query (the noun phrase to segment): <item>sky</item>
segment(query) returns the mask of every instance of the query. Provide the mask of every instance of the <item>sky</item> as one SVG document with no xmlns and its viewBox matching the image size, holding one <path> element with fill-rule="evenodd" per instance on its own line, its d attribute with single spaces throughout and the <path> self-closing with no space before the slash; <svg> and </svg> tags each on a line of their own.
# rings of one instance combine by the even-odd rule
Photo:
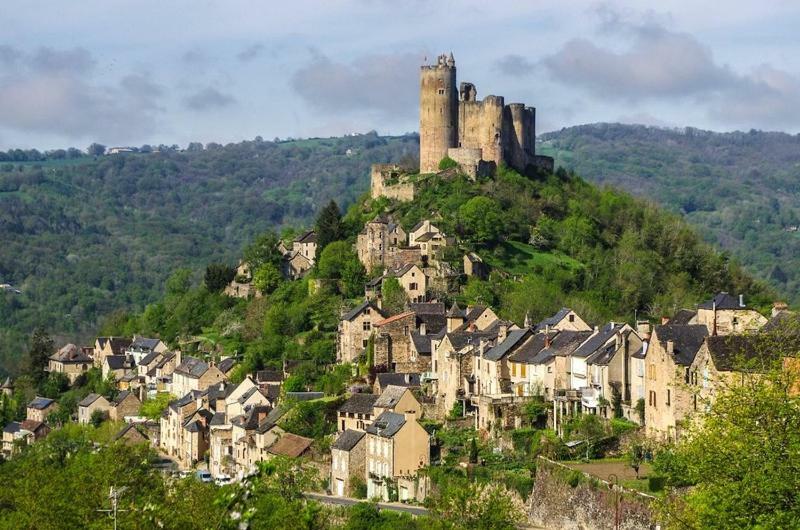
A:
<svg viewBox="0 0 800 530">
<path fill-rule="evenodd" d="M 455 54 L 459 81 L 475 82 L 479 98 L 493 93 L 537 108 L 537 133 L 591 122 L 624 122 L 670 127 L 690 126 L 720 131 L 759 129 L 800 133 L 800 2 L 772 0 L 711 2 L 678 0 L 647 4 L 641 1 L 369 0 L 216 1 L 82 0 L 78 2 L 23 0 L 2 0 L 0 10 L 0 149 L 85 147 L 93 142 L 114 145 L 225 143 L 255 138 L 330 136 L 375 130 L 382 134 L 400 134 L 418 130 L 418 67 L 443 52 Z"/>
</svg>

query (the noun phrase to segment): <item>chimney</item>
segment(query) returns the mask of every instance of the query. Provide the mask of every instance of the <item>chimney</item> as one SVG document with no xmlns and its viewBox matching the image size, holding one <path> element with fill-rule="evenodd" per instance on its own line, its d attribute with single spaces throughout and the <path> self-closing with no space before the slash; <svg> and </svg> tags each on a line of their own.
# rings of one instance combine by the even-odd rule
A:
<svg viewBox="0 0 800 530">
<path fill-rule="evenodd" d="M 498 343 L 499 343 L 503 342 L 506 338 L 507 336 L 508 328 L 507 324 L 503 323 L 499 326 L 498 335 Z"/>
<path fill-rule="evenodd" d="M 257 417 L 258 422 L 260 423 L 266 418 L 268 414 L 267 411 L 262 408 L 258 410 Z"/>
<path fill-rule="evenodd" d="M 420 335 L 426 335 L 427 333 L 427 327 L 425 322 L 421 322 L 421 323 L 419 327 L 419 331 Z"/>
<path fill-rule="evenodd" d="M 743 295 L 744 294 L 739 294 L 739 306 L 740 308 L 744 308 L 745 306 Z"/>
<path fill-rule="evenodd" d="M 713 319 L 712 332 L 712 336 L 716 336 L 717 334 L 717 312 L 716 301 L 712 302 Z"/>
<path fill-rule="evenodd" d="M 549 331 L 545 333 L 545 338 L 544 347 L 545 349 L 550 348 L 551 344 L 551 339 Z"/>
<path fill-rule="evenodd" d="M 674 341 L 669 339 L 666 343 L 666 348 L 667 354 L 671 356 L 674 355 Z"/>
</svg>

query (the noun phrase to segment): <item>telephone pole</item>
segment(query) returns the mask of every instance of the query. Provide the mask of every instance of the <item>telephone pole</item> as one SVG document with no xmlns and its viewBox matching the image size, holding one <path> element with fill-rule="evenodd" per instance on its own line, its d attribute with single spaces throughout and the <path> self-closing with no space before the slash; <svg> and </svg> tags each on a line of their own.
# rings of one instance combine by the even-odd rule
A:
<svg viewBox="0 0 800 530">
<path fill-rule="evenodd" d="M 126 488 L 118 489 L 111 485 L 109 496 L 110 501 L 111 500 L 111 509 L 100 509 L 96 511 L 103 512 L 107 513 L 113 517 L 113 529 L 117 530 L 117 526 L 118 512 L 124 512 L 129 510 L 118 510 L 118 502 L 119 496 Z"/>
</svg>

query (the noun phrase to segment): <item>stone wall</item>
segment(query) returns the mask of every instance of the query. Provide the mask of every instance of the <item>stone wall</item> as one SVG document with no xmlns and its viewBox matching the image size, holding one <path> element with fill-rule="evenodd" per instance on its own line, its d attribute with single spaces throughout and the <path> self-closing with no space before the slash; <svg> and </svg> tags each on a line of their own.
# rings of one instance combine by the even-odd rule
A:
<svg viewBox="0 0 800 530">
<path fill-rule="evenodd" d="M 417 366 L 411 359 L 411 338 L 410 333 L 415 329 L 416 321 L 416 315 L 411 313 L 406 316 L 376 327 L 376 334 L 374 344 L 374 362 L 375 366 L 385 365 L 390 372 L 414 372 Z"/>
<path fill-rule="evenodd" d="M 533 489 L 528 501 L 529 524 L 550 529 L 577 530 L 648 530 L 655 526 L 654 515 L 650 505 L 650 497 L 626 490 L 612 491 L 606 483 L 581 473 L 582 480 L 574 488 L 566 481 L 572 471 L 541 457 L 537 462 L 537 469 Z M 615 526 L 615 516 L 619 522 L 619 526 Z"/>
<path fill-rule="evenodd" d="M 421 67 L 420 86 L 420 173 L 433 173 L 438 171 L 439 162 L 444 158 L 447 153 L 448 148 L 457 146 L 458 127 L 458 94 L 456 86 L 456 71 L 455 64 L 445 56 L 439 56 L 435 65 Z"/>
<path fill-rule="evenodd" d="M 394 164 L 373 164 L 371 167 L 371 198 L 376 199 L 382 196 L 400 201 L 413 201 L 415 188 L 413 183 L 406 180 L 402 168 Z"/>
</svg>

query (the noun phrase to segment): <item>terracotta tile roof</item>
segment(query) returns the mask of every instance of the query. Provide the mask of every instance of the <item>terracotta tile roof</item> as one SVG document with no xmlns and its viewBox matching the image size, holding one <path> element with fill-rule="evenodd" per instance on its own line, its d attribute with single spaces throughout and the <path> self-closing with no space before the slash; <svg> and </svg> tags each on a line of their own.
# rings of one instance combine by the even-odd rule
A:
<svg viewBox="0 0 800 530">
<path fill-rule="evenodd" d="M 397 315 L 387 318 L 378 322 L 373 325 L 376 326 L 381 326 L 400 320 L 409 316 L 414 316 L 414 311 L 407 311 Z"/>
<path fill-rule="evenodd" d="M 298 457 L 305 453 L 310 447 L 314 440 L 290 433 L 284 433 L 273 445 L 268 448 L 268 452 L 275 455 L 280 455 L 292 457 Z"/>
</svg>

